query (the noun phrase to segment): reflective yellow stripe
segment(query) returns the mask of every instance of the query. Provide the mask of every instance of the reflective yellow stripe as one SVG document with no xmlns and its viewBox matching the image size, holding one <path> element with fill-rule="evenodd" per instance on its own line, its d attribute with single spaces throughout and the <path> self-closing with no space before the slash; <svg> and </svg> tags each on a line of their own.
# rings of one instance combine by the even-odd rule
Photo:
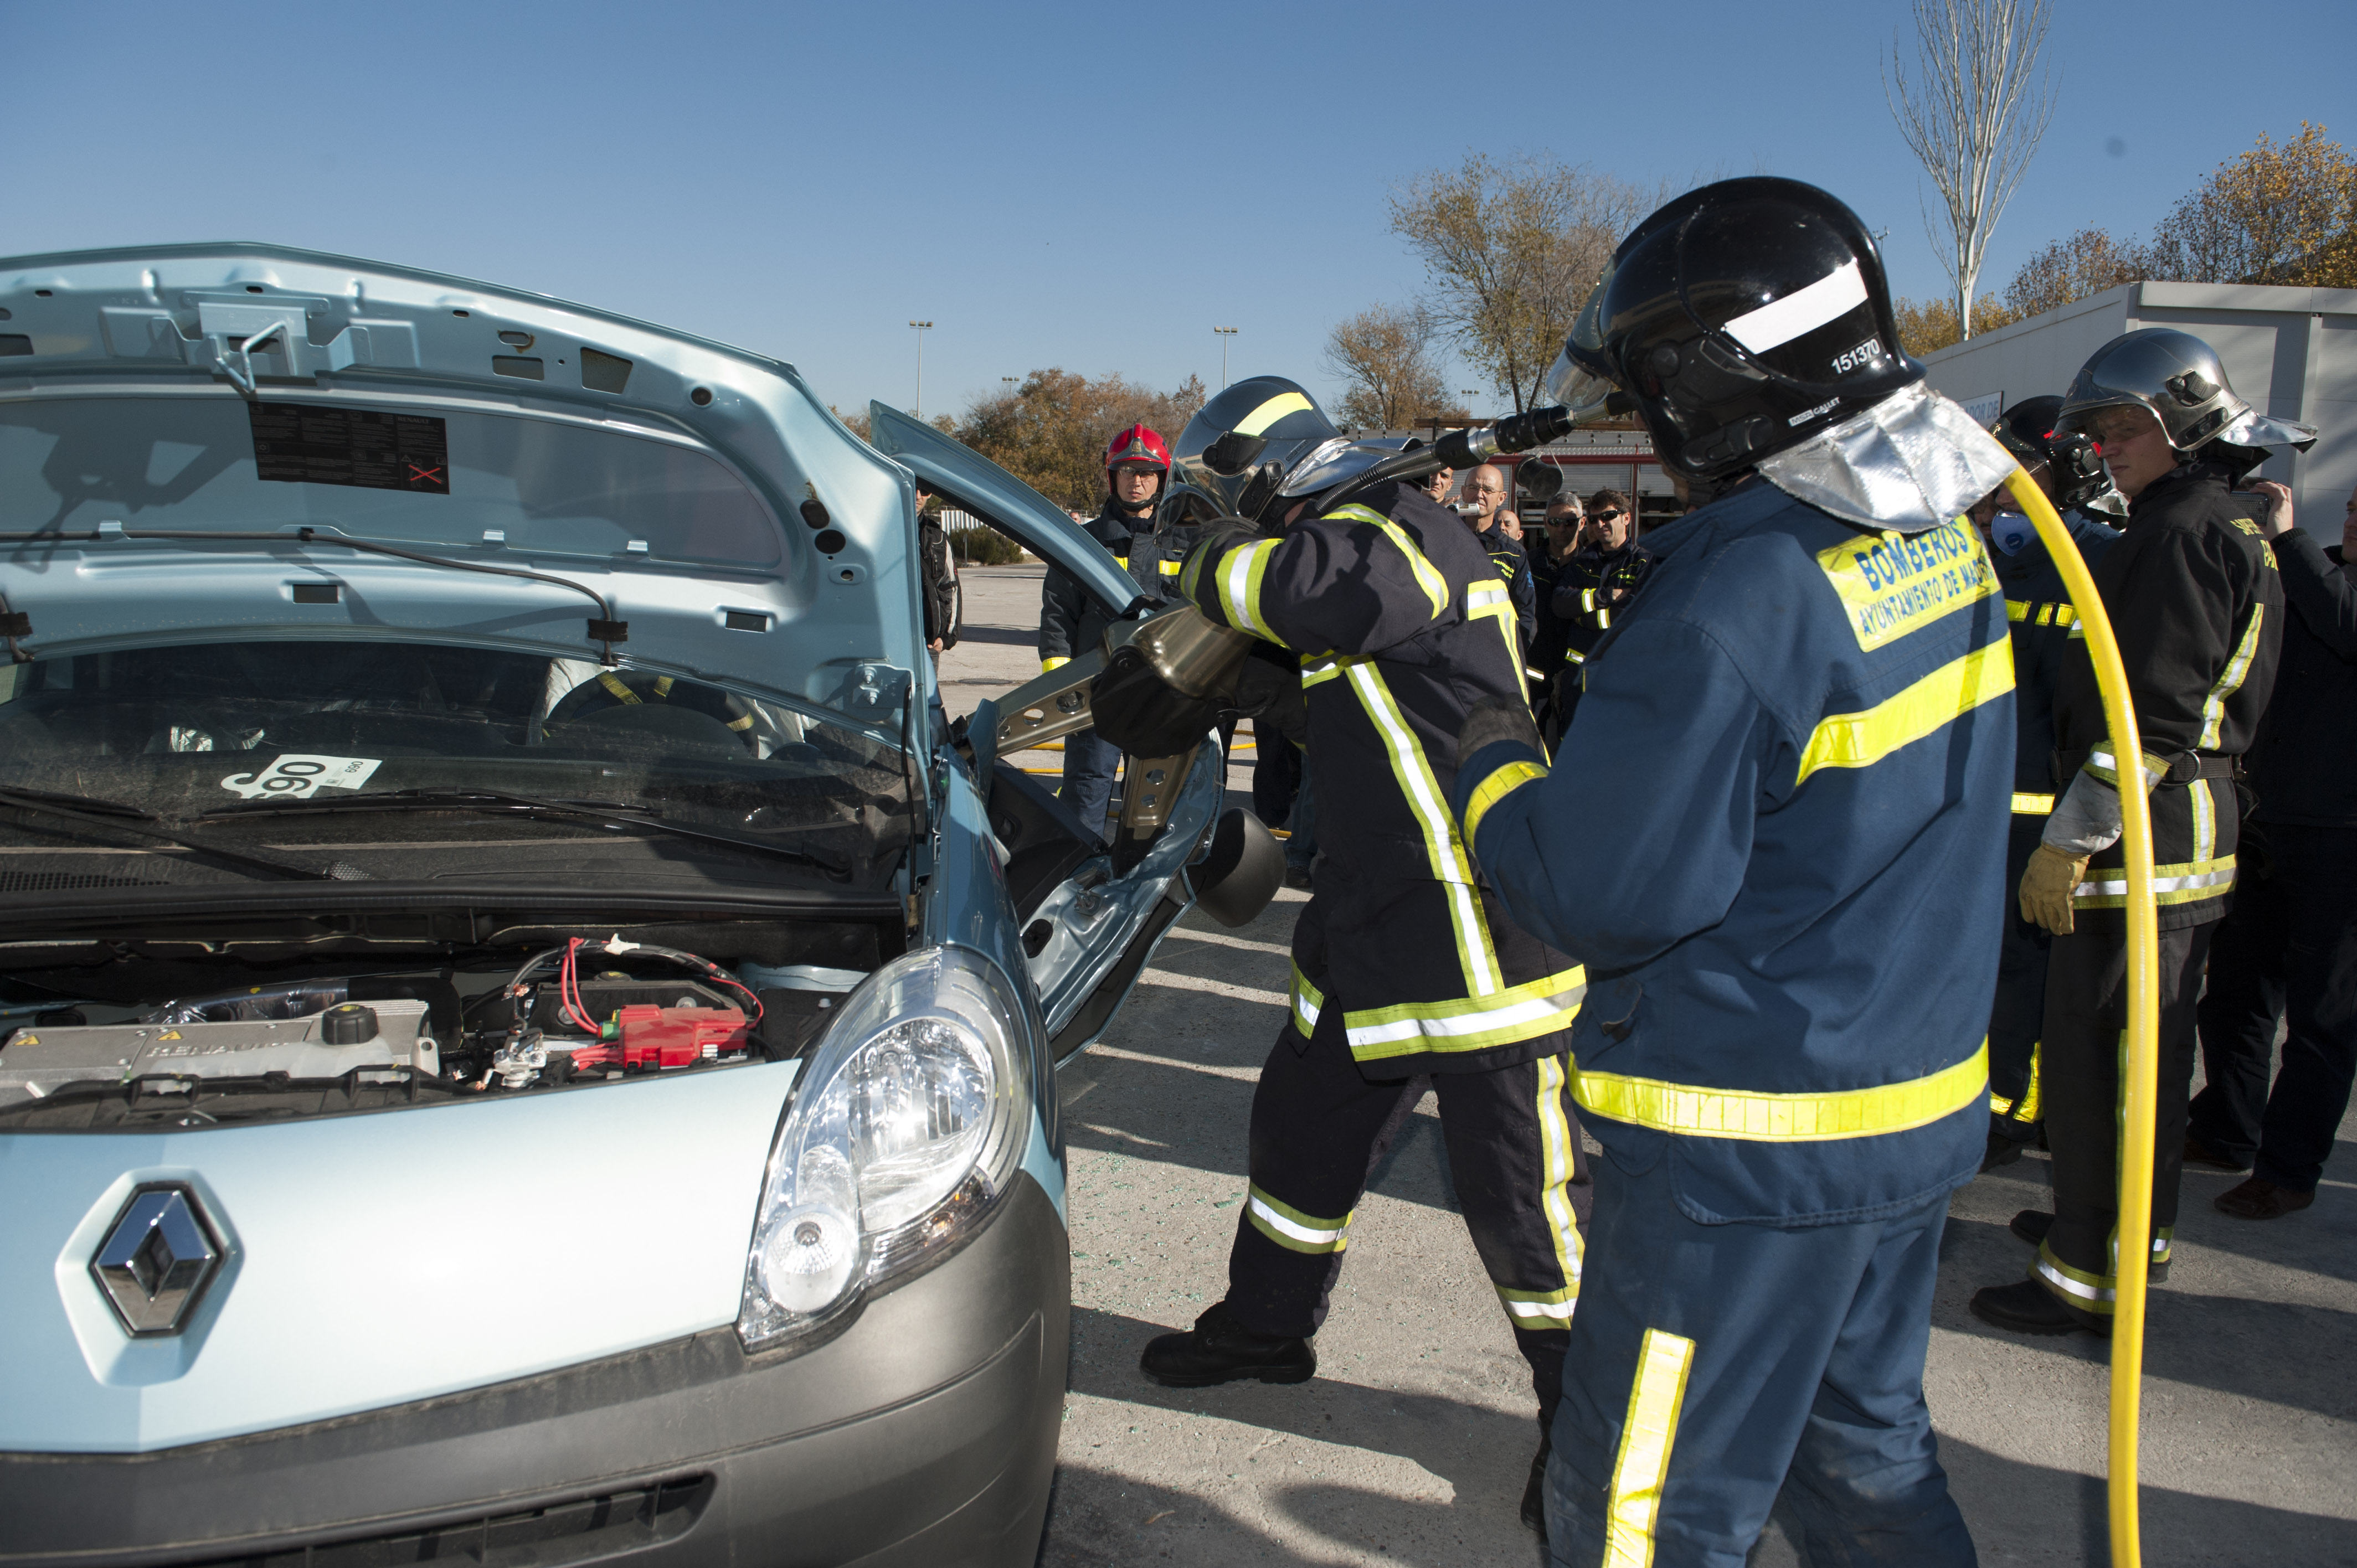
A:
<svg viewBox="0 0 2357 1568">
<path fill-rule="evenodd" d="M 1395 522 L 1379 512 L 1364 506 L 1350 505 L 1327 514 L 1326 521 L 1345 520 L 1367 523 L 1379 529 L 1405 553 L 1416 581 L 1432 605 L 1432 618 L 1437 618 L 1446 611 L 1451 597 L 1446 579 Z"/>
<path fill-rule="evenodd" d="M 2025 620 L 2035 607 L 2033 602 L 2008 598 L 2006 602 L 2008 621 L 2018 622 Z"/>
<path fill-rule="evenodd" d="M 1494 618 L 1498 623 L 1510 663 L 1516 669 L 1520 694 L 1526 703 L 1529 699 L 1528 681 L 1523 674 L 1518 643 L 1519 618 L 1512 603 L 1510 592 L 1503 585 L 1475 584 L 1468 586 L 1468 620 L 1487 618 Z"/>
<path fill-rule="evenodd" d="M 674 682 L 673 677 L 666 675 L 658 677 L 653 685 L 654 693 L 659 700 L 667 700 Z"/>
<path fill-rule="evenodd" d="M 1948 663 L 1865 712 L 1830 715 L 1818 725 L 1801 759 L 1795 786 L 1821 768 L 1869 768 L 1902 747 L 1932 735 L 1971 710 L 2014 689 L 2010 643 L 1999 639 Z"/>
<path fill-rule="evenodd" d="M 1583 1246 L 1568 1189 L 1575 1172 L 1574 1135 L 1564 1103 L 1568 1058 L 1552 1055 L 1536 1060 L 1536 1121 L 1541 1141 L 1542 1170 L 1542 1207 L 1565 1287 L 1541 1298 L 1500 1289 L 1510 1314 L 1519 1316 L 1514 1297 L 1521 1296 L 1525 1305 L 1562 1308 L 1560 1314 L 1544 1314 L 1567 1322 L 1577 1297 L 1582 1271 Z"/>
<path fill-rule="evenodd" d="M 1577 1306 L 1577 1287 L 1576 1283 L 1552 1292 L 1531 1292 L 1492 1285 L 1514 1326 L 1536 1329 L 1567 1326 Z"/>
<path fill-rule="evenodd" d="M 2215 807 L 2209 779 L 2197 778 L 2189 787 L 2188 793 L 2193 828 L 2192 861 L 2201 862 L 2212 860 L 2215 851 Z"/>
<path fill-rule="evenodd" d="M 1981 1101 L 1987 1090 L 1986 1041 L 1969 1058 L 1927 1077 L 1864 1090 L 1813 1093 L 1782 1093 L 1709 1089 L 1580 1070 L 1574 1082 L 1575 1100 L 1582 1107 L 1601 1116 L 1664 1132 L 1749 1141 L 1788 1142 L 1819 1141 L 1894 1133 L 1924 1125 Z"/>
<path fill-rule="evenodd" d="M 1651 1568 L 1664 1485 L 1695 1349 L 1694 1340 L 1648 1327 L 1641 1341 L 1608 1502 L 1603 1568 Z"/>
<path fill-rule="evenodd" d="M 2162 906 L 2181 905 L 2222 897 L 2232 890 L 2236 881 L 2236 856 L 2155 865 L 2153 882 L 2156 903 Z M 2124 908 L 2127 886 L 2121 867 L 2106 867 L 2103 875 L 2119 880 L 2086 880 L 2078 884 L 2072 897 L 2075 908 Z"/>
<path fill-rule="evenodd" d="M 1464 839 L 1469 842 L 1476 840 L 1481 821 L 1494 805 L 1506 795 L 1523 784 L 1548 776 L 1546 766 L 1527 761 L 1514 761 L 1502 766 L 1485 778 L 1469 797 L 1465 816 Z"/>
<path fill-rule="evenodd" d="M 2043 794 L 2015 792 L 2012 796 L 2011 812 L 2016 814 L 2048 815 L 2051 813 L 2057 801 L 2053 794 Z"/>
<path fill-rule="evenodd" d="M 2203 704 L 2203 725 L 2195 749 L 2214 749 L 2219 746 L 2226 702 L 2237 691 L 2246 676 L 2261 634 L 2266 605 L 2255 602 L 2247 628 L 2235 650 L 2211 690 Z"/>
<path fill-rule="evenodd" d="M 2068 603 L 2058 603 L 2055 607 L 2054 624 L 2066 627 L 2073 625 L 2076 619 L 2075 607 Z"/>
<path fill-rule="evenodd" d="M 1042 673 L 1051 671 L 1071 662 L 1070 658 L 1065 656 L 1056 656 L 1043 659 L 1041 666 Z"/>
<path fill-rule="evenodd" d="M 2034 1041 L 2026 1089 L 2016 1109 L 2017 1119 L 2026 1123 L 2033 1123 L 2040 1120 L 2042 1110 L 2040 1087 L 2042 1043 Z"/>
<path fill-rule="evenodd" d="M 1183 568 L 1184 561 L 1165 560 L 1159 563 L 1158 571 L 1160 575 L 1168 577 L 1178 576 Z"/>
<path fill-rule="evenodd" d="M 1355 1211 L 1334 1219 L 1311 1216 L 1284 1203 L 1254 1183 L 1248 1185 L 1247 1215 L 1251 1223 L 1272 1241 L 1293 1251 L 1315 1254 L 1338 1253 L 1347 1249 L 1347 1230 Z"/>
<path fill-rule="evenodd" d="M 1509 989 L 1476 995 L 1345 1013 L 1346 1037 L 1355 1060 L 1365 1063 L 1426 1052 L 1457 1053 L 1482 1050 L 1571 1027 L 1586 991 L 1584 968 L 1575 968 Z"/>
<path fill-rule="evenodd" d="M 2036 624 L 2042 627 L 2053 625 L 2056 607 L 2050 603 L 2040 607 Z"/>
<path fill-rule="evenodd" d="M 2083 770 L 2116 789 L 2119 783 L 2116 757 L 2105 748 L 2098 747 L 2090 751 Z M 2141 753 L 2141 767 L 2146 792 L 2149 793 L 2169 772 L 2169 762 L 2147 753 Z"/>
<path fill-rule="evenodd" d="M 1313 1036 L 1324 1003 L 1322 993 L 1305 977 L 1297 964 L 1292 967 L 1290 1006 L 1295 1026 L 1305 1039 Z"/>
<path fill-rule="evenodd" d="M 2050 1246 L 2042 1241 L 2034 1264 L 2034 1273 L 2054 1292 L 2074 1306 L 2093 1314 L 2110 1316 L 2114 1311 L 2116 1281 L 2114 1275 L 2091 1273 L 2063 1262 L 2051 1252 Z"/>
<path fill-rule="evenodd" d="M 599 684 L 620 703 L 628 704 L 639 704 L 641 700 L 618 675 L 610 671 L 600 671 L 597 677 Z"/>
<path fill-rule="evenodd" d="M 1298 392 L 1288 392 L 1277 395 L 1260 404 L 1234 427 L 1236 433 L 1247 435 L 1257 435 L 1287 413 L 1310 410 L 1314 406 L 1307 396 Z"/>
<path fill-rule="evenodd" d="M 1282 646 L 1286 646 L 1262 617 L 1260 599 L 1263 582 L 1270 558 L 1278 546 L 1278 540 L 1261 540 L 1232 550 L 1221 560 L 1216 569 L 1221 603 L 1231 626 Z"/>
<path fill-rule="evenodd" d="M 1351 656 L 1329 655 L 1318 659 L 1305 657 L 1302 663 L 1302 685 L 1306 688 L 1335 679 L 1353 666 L 1369 661 L 1372 656 Z"/>
<path fill-rule="evenodd" d="M 1448 904 L 1468 990 L 1478 996 L 1500 990 L 1501 982 L 1482 909 L 1473 889 L 1474 878 L 1453 819 L 1422 746 L 1397 707 L 1376 665 L 1368 661 L 1348 667 L 1347 677 L 1379 735 L 1400 789 L 1426 840 L 1431 871 Z"/>
</svg>

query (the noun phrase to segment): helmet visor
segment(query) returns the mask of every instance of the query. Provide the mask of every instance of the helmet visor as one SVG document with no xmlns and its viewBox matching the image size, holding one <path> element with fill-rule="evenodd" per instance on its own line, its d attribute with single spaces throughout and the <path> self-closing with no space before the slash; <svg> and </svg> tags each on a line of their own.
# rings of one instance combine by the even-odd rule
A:
<svg viewBox="0 0 2357 1568">
<path fill-rule="evenodd" d="M 1361 474 L 1400 449 L 1398 440 L 1359 442 L 1339 437 L 1321 443 L 1284 475 L 1277 490 L 1286 499 L 1319 493 Z"/>
<path fill-rule="evenodd" d="M 1620 387 L 1606 371 L 1600 325 L 1601 299 L 1612 274 L 1609 267 L 1589 295 L 1565 346 L 1542 383 L 1540 405 L 1557 404 L 1568 411 L 1575 425 L 1593 423 L 1607 417 L 1607 400 Z"/>
</svg>

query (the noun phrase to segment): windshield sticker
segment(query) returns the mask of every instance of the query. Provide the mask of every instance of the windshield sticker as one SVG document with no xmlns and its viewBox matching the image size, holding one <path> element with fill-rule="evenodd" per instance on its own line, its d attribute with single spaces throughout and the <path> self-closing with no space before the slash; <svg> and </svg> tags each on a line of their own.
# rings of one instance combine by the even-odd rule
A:
<svg viewBox="0 0 2357 1568">
<path fill-rule="evenodd" d="M 284 753 L 258 772 L 229 776 L 221 780 L 222 788 L 250 799 L 308 799 L 323 787 L 358 790 L 381 766 L 380 759 Z"/>
<path fill-rule="evenodd" d="M 258 478 L 268 481 L 322 484 L 446 495 L 449 493 L 447 421 L 440 417 L 317 405 L 254 402 L 248 404 Z"/>
<path fill-rule="evenodd" d="M 1996 591 L 1996 581 L 1975 527 L 1961 520 L 1912 536 L 1889 532 L 1849 541 L 1818 553 L 1817 561 L 1843 602 L 1860 650 L 1873 650 Z"/>
</svg>

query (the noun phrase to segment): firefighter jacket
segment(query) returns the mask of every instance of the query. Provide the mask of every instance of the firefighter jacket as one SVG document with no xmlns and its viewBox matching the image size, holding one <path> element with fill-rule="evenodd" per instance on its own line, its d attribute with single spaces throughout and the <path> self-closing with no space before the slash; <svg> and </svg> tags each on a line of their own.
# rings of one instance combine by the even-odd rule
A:
<svg viewBox="0 0 2357 1568">
<path fill-rule="evenodd" d="M 1304 1037 L 1339 1009 L 1351 1054 L 1370 1079 L 1497 1069 L 1562 1052 L 1584 988 L 1579 968 L 1509 921 L 1476 877 L 1448 807 L 1457 734 L 1473 705 L 1490 696 L 1523 697 L 1510 591 L 1472 532 L 1420 490 L 1392 484 L 1324 517 L 1301 521 L 1277 539 L 1215 535 L 1189 559 L 1180 592 L 1215 620 L 1289 649 L 1301 659 L 1321 852 L 1313 897 L 1294 929 L 1293 1016 Z"/>
<path fill-rule="evenodd" d="M 1653 551 L 1632 541 L 1609 552 L 1594 545 L 1583 545 L 1568 555 L 1555 579 L 1553 613 L 1568 626 L 1564 657 L 1572 665 L 1581 665 L 1632 596 L 1654 560 Z"/>
<path fill-rule="evenodd" d="M 2124 660 L 2144 752 L 2140 771 L 2152 818 L 2155 886 L 2160 929 L 2196 925 L 2222 918 L 2234 882 L 2240 816 L 2231 762 L 2249 748 L 2273 686 L 2282 638 L 2284 598 L 2275 554 L 2255 524 L 2229 499 L 2230 471 L 2214 464 L 2187 464 L 2157 480 L 2132 502 L 2127 528 L 2093 573 Z M 2115 925 L 2123 922 L 2126 891 L 2117 790 L 2121 778 L 2081 626 L 2075 627 L 2055 695 L 2056 785 L 2064 792 L 2043 836 L 2047 845 L 2093 857 L 2072 900 L 2078 917 Z"/>
<path fill-rule="evenodd" d="M 1570 569 L 1569 557 L 1553 558 L 1543 544 L 1530 557 L 1534 582 L 1535 630 L 1525 654 L 1526 667 L 1534 682 L 1548 680 L 1565 664 L 1572 623 L 1555 609 L 1555 594 L 1561 577 Z"/>
<path fill-rule="evenodd" d="M 2059 569 L 2026 517 L 2000 512 L 1993 535 L 1993 563 L 2005 596 L 2015 670 L 2017 736 L 2013 810 L 2018 816 L 2043 816 L 2051 812 L 2055 800 L 2051 767 L 2054 749 L 2053 703 L 2057 679 L 2078 618 Z M 2073 510 L 2062 517 L 2091 571 L 2120 536 L 2113 530 Z"/>
<path fill-rule="evenodd" d="M 1508 586 L 1522 647 L 1527 649 L 1535 634 L 1536 589 L 1534 576 L 1523 544 L 1494 526 L 1475 536 Z"/>
<path fill-rule="evenodd" d="M 1151 601 L 1169 596 L 1187 552 L 1200 535 L 1199 527 L 1158 529 L 1151 516 L 1141 519 L 1121 510 L 1109 498 L 1099 513 L 1083 526 L 1124 566 L 1143 596 Z M 1106 608 L 1094 603 L 1071 575 L 1050 564 L 1044 582 L 1039 647 L 1044 669 L 1052 669 L 1098 646 L 1111 619 Z"/>
<path fill-rule="evenodd" d="M 1866 532 L 1754 480 L 1654 532 L 1655 565 L 1588 662 L 1579 714 L 1554 764 L 1512 739 L 1483 746 L 1458 773 L 1453 797 L 1469 843 L 1512 918 L 1587 965 L 1591 989 L 1573 1033 L 1575 1094 L 1585 1125 L 1623 1169 L 1641 1172 L 1665 1159 L 1680 1208 L 1695 1220 L 1807 1225 L 1888 1216 L 1971 1177 L 1986 1144 L 1986 1024 L 1996 977 L 2011 774 L 2012 679 L 2003 599 L 1977 531 L 1963 520 L 1911 534 Z"/>
<path fill-rule="evenodd" d="M 2326 548 L 2297 527 L 2273 540 L 2287 607 L 2280 666 L 2267 708 L 2244 764 L 2256 800 L 2255 820 L 2287 825 L 2357 829 L 2357 771 L 2349 765 L 2350 738 L 2357 734 L 2357 584 L 2352 581 L 2340 547 Z"/>
</svg>

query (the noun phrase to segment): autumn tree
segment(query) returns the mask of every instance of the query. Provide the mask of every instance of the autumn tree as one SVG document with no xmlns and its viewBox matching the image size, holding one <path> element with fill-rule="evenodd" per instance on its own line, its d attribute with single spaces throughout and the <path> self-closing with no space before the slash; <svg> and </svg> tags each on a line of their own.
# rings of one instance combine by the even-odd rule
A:
<svg viewBox="0 0 2357 1568">
<path fill-rule="evenodd" d="M 2259 284 L 2341 287 L 2357 286 L 2357 159 L 2326 135 L 2326 127 L 2303 122 L 2299 136 L 2279 145 L 2263 132 L 2254 148 L 2219 167 L 2173 209 L 2154 231 L 2151 275 L 2186 282 Z"/>
<path fill-rule="evenodd" d="M 1114 433 L 1132 424 L 1146 423 L 1172 444 L 1207 395 L 1200 379 L 1191 376 L 1168 393 L 1133 384 L 1117 374 L 1095 379 L 1055 368 L 1029 372 L 1016 387 L 974 399 L 949 432 L 1062 507 L 1092 513 L 1106 497 L 1103 455 Z"/>
<path fill-rule="evenodd" d="M 2063 240 L 2050 242 L 2023 263 L 2005 290 L 2005 306 L 2014 319 L 2025 318 L 2095 295 L 2113 287 L 2153 275 L 2147 248 L 2134 242 L 2116 241 L 2102 228 L 2085 228 Z"/>
<path fill-rule="evenodd" d="M 1954 302 L 1942 297 L 1919 300 L 1900 296 L 1892 302 L 1902 350 L 1918 359 L 1963 340 Z M 1975 301 L 1973 314 L 1980 330 L 1986 333 L 2019 318 L 1992 294 L 1984 294 Z"/>
<path fill-rule="evenodd" d="M 1344 426 L 1382 430 L 1403 428 L 1440 406 L 1446 395 L 1442 376 L 1433 362 L 1432 349 L 1437 328 L 1429 312 L 1419 306 L 1405 308 L 1377 305 L 1339 324 L 1330 331 L 1322 358 L 1326 370 L 1345 382 L 1347 390 L 1335 413 Z"/>
<path fill-rule="evenodd" d="M 1520 411 L 1530 403 L 1620 236 L 1656 204 L 1661 196 L 1590 169 L 1539 156 L 1503 164 L 1478 153 L 1455 170 L 1428 171 L 1395 191 L 1390 201 L 1390 225 L 1425 265 L 1430 288 L 1423 305 L 1437 328 L 1454 339 L 1461 355 Z"/>
<path fill-rule="evenodd" d="M 1895 52 L 1885 77 L 1886 99 L 1905 141 L 1922 164 L 1940 197 L 1947 240 L 1941 259 L 1953 287 L 1949 307 L 1961 340 L 1986 328 L 1978 314 L 1978 280 L 1986 245 L 2047 127 L 2054 103 L 2053 81 L 2038 72 L 2037 60 L 2049 27 L 2048 0 L 1913 0 L 1917 48 L 1913 80 Z"/>
</svg>

